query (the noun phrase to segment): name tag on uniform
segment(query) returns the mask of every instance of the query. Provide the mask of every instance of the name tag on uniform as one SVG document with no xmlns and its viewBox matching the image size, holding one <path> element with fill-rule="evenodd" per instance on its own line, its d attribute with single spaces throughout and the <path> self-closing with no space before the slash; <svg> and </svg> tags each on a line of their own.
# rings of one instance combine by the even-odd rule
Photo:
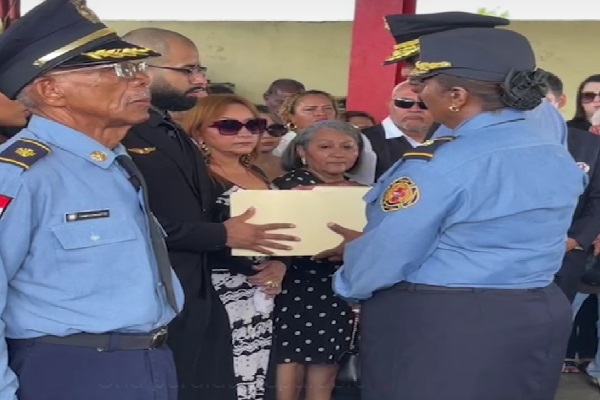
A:
<svg viewBox="0 0 600 400">
<path fill-rule="evenodd" d="M 66 222 L 73 222 L 77 221 L 93 219 L 106 218 L 110 216 L 110 210 L 95 210 L 93 211 L 86 211 L 70 213 L 66 214 L 65 217 Z"/>
</svg>

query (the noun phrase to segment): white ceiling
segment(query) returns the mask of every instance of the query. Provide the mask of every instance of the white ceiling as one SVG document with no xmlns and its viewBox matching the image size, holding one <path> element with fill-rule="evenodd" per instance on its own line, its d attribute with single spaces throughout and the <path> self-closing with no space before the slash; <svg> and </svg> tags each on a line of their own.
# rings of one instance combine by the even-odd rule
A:
<svg viewBox="0 0 600 400">
<path fill-rule="evenodd" d="M 161 4 L 161 0 L 87 0 L 88 5 L 104 20 L 127 20 L 158 21 L 163 20 L 180 21 L 353 21 L 355 0 L 166 0 L 167 6 Z M 557 1 L 553 2 L 543 2 L 536 0 L 456 0 L 449 1 L 433 0 L 418 0 L 418 12 L 423 13 L 446 11 L 464 11 L 475 12 L 480 6 L 501 12 L 508 11 L 511 19 L 530 20 L 581 20 L 600 19 L 600 0 L 571 0 L 567 3 Z M 23 13 L 41 2 L 40 0 L 21 0 Z"/>
</svg>

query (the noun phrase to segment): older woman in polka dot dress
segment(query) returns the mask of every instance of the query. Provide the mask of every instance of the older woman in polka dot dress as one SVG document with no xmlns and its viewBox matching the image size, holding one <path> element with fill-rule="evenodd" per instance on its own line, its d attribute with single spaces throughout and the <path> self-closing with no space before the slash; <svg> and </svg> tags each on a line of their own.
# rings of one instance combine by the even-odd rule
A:
<svg viewBox="0 0 600 400">
<path fill-rule="evenodd" d="M 336 362 L 344 351 L 348 349 L 352 327 L 353 315 L 348 304 L 334 295 L 331 285 L 332 276 L 337 266 L 330 261 L 315 261 L 308 257 L 294 257 L 283 282 L 282 293 L 276 298 L 275 323 L 275 353 L 278 365 L 277 372 L 278 400 L 297 400 L 303 387 L 306 400 L 330 400 L 338 368 Z M 282 158 L 283 168 L 290 172 L 272 182 L 279 188 L 284 190 L 302 186 L 348 183 L 343 174 L 355 165 L 360 151 L 360 132 L 350 125 L 339 121 L 325 121 L 314 124 L 298 135 L 287 149 Z"/>
</svg>

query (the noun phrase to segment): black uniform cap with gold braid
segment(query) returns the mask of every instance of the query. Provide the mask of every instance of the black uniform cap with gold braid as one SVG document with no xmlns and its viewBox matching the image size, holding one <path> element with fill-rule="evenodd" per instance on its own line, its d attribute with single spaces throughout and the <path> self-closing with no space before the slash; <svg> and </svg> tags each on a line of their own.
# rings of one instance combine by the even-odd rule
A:
<svg viewBox="0 0 600 400">
<path fill-rule="evenodd" d="M 442 145 L 451 141 L 455 140 L 456 138 L 452 136 L 443 136 L 438 138 L 426 141 L 422 145 L 415 148 L 412 151 L 404 153 L 402 157 L 403 160 L 410 160 L 415 159 L 429 161 L 433 159 L 435 151 Z"/>
<path fill-rule="evenodd" d="M 390 15 L 385 17 L 385 25 L 395 39 L 396 43 L 392 54 L 385 60 L 384 64 L 393 64 L 413 57 L 419 54 L 419 37 L 426 35 L 446 31 L 459 28 L 474 27 L 485 27 L 492 28 L 498 26 L 508 25 L 510 21 L 503 18 L 463 12 L 441 12 L 443 13 L 421 14 L 408 14 Z"/>
<path fill-rule="evenodd" d="M 100 21 L 93 11 L 87 7 L 84 0 L 45 0 L 14 23 L 0 37 L 0 91 L 13 100 L 23 88 L 37 77 L 57 67 L 82 67 L 131 60 L 138 60 L 150 57 L 160 56 L 158 52 L 123 41 L 115 32 Z"/>
<path fill-rule="evenodd" d="M 17 140 L 12 144 L 0 152 L 0 163 L 11 164 L 21 168 L 23 170 L 27 170 L 36 162 L 51 152 L 51 148 L 42 143 L 35 140 L 22 138 Z"/>
<path fill-rule="evenodd" d="M 530 42 L 525 36 L 508 29 L 478 28 L 463 28 L 424 36 L 420 39 L 421 47 L 419 58 L 410 76 L 419 79 L 425 79 L 441 73 L 453 76 L 480 81 L 502 83 L 512 71 L 534 72 L 536 68 L 536 62 L 534 52 Z"/>
</svg>

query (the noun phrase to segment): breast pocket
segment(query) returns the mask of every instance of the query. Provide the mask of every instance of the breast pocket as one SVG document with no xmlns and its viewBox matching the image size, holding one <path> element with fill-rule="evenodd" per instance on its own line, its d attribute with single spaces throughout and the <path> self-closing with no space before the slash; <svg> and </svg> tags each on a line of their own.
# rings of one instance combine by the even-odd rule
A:
<svg viewBox="0 0 600 400">
<path fill-rule="evenodd" d="M 52 227 L 51 230 L 58 241 L 62 249 L 66 251 L 90 248 L 135 240 L 136 234 L 131 222 L 118 218 L 105 218 L 85 221 L 68 222 L 58 225 Z"/>
<path fill-rule="evenodd" d="M 133 221 L 121 218 L 110 217 L 98 219 L 61 223 L 50 228 L 52 235 L 56 238 L 55 258 L 56 262 L 54 266 L 60 279 L 62 289 L 65 295 L 85 296 L 114 288 L 115 279 L 125 282 L 135 280 L 140 271 L 139 267 L 148 265 L 146 260 L 147 250 Z"/>
</svg>

